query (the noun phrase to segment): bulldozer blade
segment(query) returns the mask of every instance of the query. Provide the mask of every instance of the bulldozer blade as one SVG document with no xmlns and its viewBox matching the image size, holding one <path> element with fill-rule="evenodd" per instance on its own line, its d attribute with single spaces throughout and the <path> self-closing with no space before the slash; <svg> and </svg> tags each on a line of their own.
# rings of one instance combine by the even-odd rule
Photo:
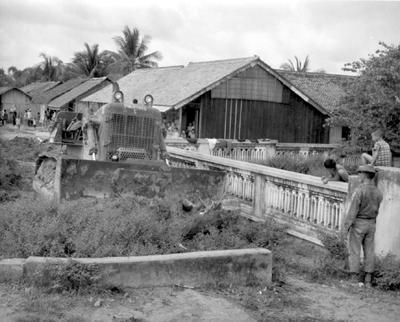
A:
<svg viewBox="0 0 400 322">
<path fill-rule="evenodd" d="M 217 200 L 224 194 L 226 179 L 226 172 L 218 171 L 170 167 L 161 161 L 135 161 L 131 163 L 112 162 L 85 160 L 63 156 L 57 160 L 54 183 L 54 195 L 56 200 L 73 200 L 85 197 L 107 198 L 137 196 L 142 196 L 148 198 L 166 198 L 170 200 L 182 200 L 192 195 L 198 198 Z"/>
</svg>

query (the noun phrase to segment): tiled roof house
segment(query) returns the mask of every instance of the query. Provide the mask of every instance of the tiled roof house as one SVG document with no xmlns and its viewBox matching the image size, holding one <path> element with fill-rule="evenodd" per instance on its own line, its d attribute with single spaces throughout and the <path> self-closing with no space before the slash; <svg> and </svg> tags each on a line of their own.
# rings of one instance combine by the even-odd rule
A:
<svg viewBox="0 0 400 322">
<path fill-rule="evenodd" d="M 255 55 L 254 57 L 206 62 L 190 63 L 186 66 L 175 66 L 166 68 L 146 69 L 137 70 L 118 81 L 119 87 L 123 91 L 126 103 L 131 103 L 134 98 L 140 100 L 147 94 L 154 96 L 154 106 L 166 114 L 169 120 L 179 119 L 182 130 L 190 123 L 194 123 L 198 137 L 237 139 L 251 139 L 266 138 L 275 139 L 281 142 L 302 143 L 330 143 L 329 129 L 323 126 L 329 114 L 330 106 L 311 92 L 297 84 L 295 78 L 289 79 L 283 72 L 274 70 Z M 95 108 L 110 102 L 112 93 L 111 85 L 81 100 L 81 104 Z"/>
<path fill-rule="evenodd" d="M 101 78 L 95 78 L 87 80 L 84 82 L 79 84 L 70 90 L 59 96 L 54 99 L 48 103 L 48 108 L 60 110 L 69 108 L 69 109 L 73 110 L 76 105 L 81 99 L 86 97 L 91 94 L 113 83 L 106 77 Z"/>
<path fill-rule="evenodd" d="M 25 86 L 21 88 L 20 89 L 29 95 L 33 98 L 40 95 L 45 92 L 57 86 L 62 83 L 60 81 L 56 81 L 54 82 L 34 83 Z"/>
<path fill-rule="evenodd" d="M 46 105 L 52 100 L 79 85 L 87 80 L 86 78 L 75 78 L 77 79 L 72 79 L 47 91 L 40 94 L 32 99 L 32 102 L 36 104 L 41 104 Z"/>
<path fill-rule="evenodd" d="M 339 75 L 320 73 L 297 72 L 282 70 L 276 70 L 296 87 L 310 97 L 312 97 L 315 102 L 329 111 L 332 111 L 339 106 L 341 98 L 345 95 L 346 89 L 353 80 L 355 76 Z"/>
</svg>

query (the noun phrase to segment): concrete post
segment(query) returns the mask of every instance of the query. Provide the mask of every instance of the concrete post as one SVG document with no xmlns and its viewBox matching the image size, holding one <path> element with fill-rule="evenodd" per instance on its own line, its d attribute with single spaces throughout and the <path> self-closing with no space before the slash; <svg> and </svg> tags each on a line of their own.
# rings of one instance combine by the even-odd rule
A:
<svg viewBox="0 0 400 322">
<path fill-rule="evenodd" d="M 208 140 L 204 139 L 199 139 L 197 140 L 198 148 L 197 152 L 207 155 L 209 155 L 211 154 L 209 146 Z"/>
<path fill-rule="evenodd" d="M 258 218 L 263 218 L 265 213 L 265 195 L 264 197 L 265 189 L 266 185 L 265 176 L 256 174 L 254 176 L 254 188 L 253 211 L 252 215 Z"/>
</svg>

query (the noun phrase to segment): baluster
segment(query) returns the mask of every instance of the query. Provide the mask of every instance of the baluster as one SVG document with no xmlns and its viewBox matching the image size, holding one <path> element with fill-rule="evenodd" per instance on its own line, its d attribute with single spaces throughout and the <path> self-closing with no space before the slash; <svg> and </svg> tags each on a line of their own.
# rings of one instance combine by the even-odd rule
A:
<svg viewBox="0 0 400 322">
<path fill-rule="evenodd" d="M 279 206 L 280 211 L 284 212 L 284 205 L 285 197 L 284 193 L 285 193 L 284 189 L 281 185 L 279 188 L 280 201 Z"/>
<path fill-rule="evenodd" d="M 286 213 L 291 214 L 290 209 L 290 203 L 291 195 L 290 191 L 288 187 L 285 187 L 284 192 L 284 199 L 285 197 L 284 206 L 284 210 Z"/>
<path fill-rule="evenodd" d="M 280 201 L 279 196 L 280 198 L 279 193 L 279 188 L 275 183 L 274 186 L 274 207 L 277 211 L 279 208 L 279 199 Z"/>
<path fill-rule="evenodd" d="M 343 224 L 344 216 L 344 207 L 343 203 L 340 203 L 339 206 L 339 224 L 338 226 L 340 230 Z"/>
<path fill-rule="evenodd" d="M 272 198 L 271 200 L 272 194 L 271 187 L 271 183 L 270 181 L 266 181 L 265 190 L 266 194 L 265 198 L 266 202 L 266 208 L 271 208 L 272 204 Z"/>
<path fill-rule="evenodd" d="M 294 190 L 292 190 L 292 194 L 291 211 L 293 216 L 298 217 L 297 209 L 298 199 L 298 191 Z"/>
<path fill-rule="evenodd" d="M 297 204 L 297 208 L 296 213 L 297 211 L 297 217 L 300 218 L 305 218 L 304 213 L 304 194 L 300 189 L 298 192 Z"/>
<path fill-rule="evenodd" d="M 324 198 L 322 196 L 318 196 L 317 198 L 318 206 L 317 204 L 317 209 L 318 223 L 323 226 L 325 225 L 324 218 L 325 209 L 324 208 Z"/>
<path fill-rule="evenodd" d="M 310 199 L 310 221 L 314 223 L 317 223 L 316 214 L 316 203 L 315 196 L 311 196 Z"/>
<path fill-rule="evenodd" d="M 329 200 L 325 200 L 325 217 L 324 222 L 325 220 L 325 226 L 329 228 L 332 228 L 332 217 L 331 204 Z"/>
<path fill-rule="evenodd" d="M 332 210 L 334 214 L 334 218 L 335 220 L 333 224 L 333 228 L 337 230 L 339 227 L 339 208 L 336 202 L 332 205 Z"/>
</svg>

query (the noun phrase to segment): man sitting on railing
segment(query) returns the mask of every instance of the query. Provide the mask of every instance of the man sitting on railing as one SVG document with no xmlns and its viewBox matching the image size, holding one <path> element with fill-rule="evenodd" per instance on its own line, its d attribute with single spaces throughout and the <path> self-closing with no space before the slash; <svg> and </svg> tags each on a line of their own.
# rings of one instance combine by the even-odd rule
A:
<svg viewBox="0 0 400 322">
<path fill-rule="evenodd" d="M 329 171 L 330 175 L 331 176 L 324 176 L 320 179 L 322 180 L 324 184 L 326 184 L 330 181 L 333 181 L 348 182 L 348 178 L 349 174 L 343 166 L 336 164 L 335 160 L 331 159 L 327 159 L 324 163 L 325 168 Z"/>
</svg>

